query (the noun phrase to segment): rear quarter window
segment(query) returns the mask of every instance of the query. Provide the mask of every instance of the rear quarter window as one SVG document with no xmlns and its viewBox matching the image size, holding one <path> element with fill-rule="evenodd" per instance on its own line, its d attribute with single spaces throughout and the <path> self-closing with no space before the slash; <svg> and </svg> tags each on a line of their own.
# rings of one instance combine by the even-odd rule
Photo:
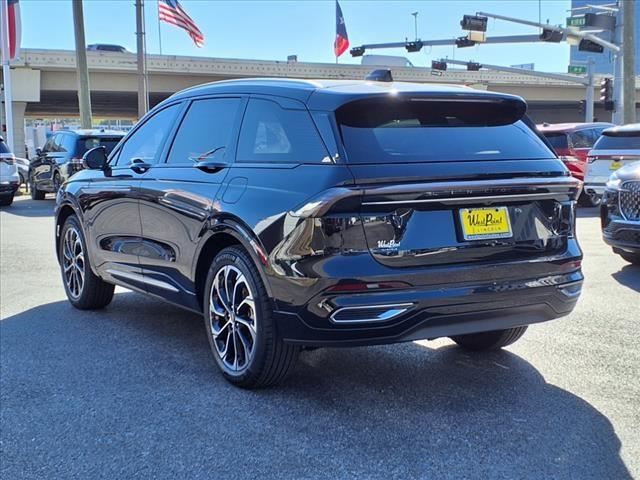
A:
<svg viewBox="0 0 640 480">
<path fill-rule="evenodd" d="M 277 102 L 261 99 L 250 99 L 243 120 L 238 144 L 237 161 L 242 162 L 281 163 L 319 163 L 329 155 L 307 110 L 299 109 L 284 109 Z"/>
<path fill-rule="evenodd" d="M 120 138 L 107 137 L 95 137 L 82 137 L 77 140 L 76 149 L 76 155 L 81 156 L 89 150 L 96 147 L 100 146 L 104 146 L 106 150 L 106 153 L 108 156 L 118 143 L 120 140 Z"/>
</svg>

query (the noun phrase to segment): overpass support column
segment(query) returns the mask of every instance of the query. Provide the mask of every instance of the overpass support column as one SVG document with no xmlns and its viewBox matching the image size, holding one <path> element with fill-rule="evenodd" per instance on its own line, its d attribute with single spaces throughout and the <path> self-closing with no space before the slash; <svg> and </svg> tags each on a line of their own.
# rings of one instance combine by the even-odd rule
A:
<svg viewBox="0 0 640 480">
<path fill-rule="evenodd" d="M 14 154 L 15 156 L 25 158 L 26 153 L 25 150 L 25 128 L 24 121 L 27 102 L 19 101 L 12 101 L 13 111 L 13 126 Z M 6 128 L 10 128 L 8 124 Z"/>
</svg>

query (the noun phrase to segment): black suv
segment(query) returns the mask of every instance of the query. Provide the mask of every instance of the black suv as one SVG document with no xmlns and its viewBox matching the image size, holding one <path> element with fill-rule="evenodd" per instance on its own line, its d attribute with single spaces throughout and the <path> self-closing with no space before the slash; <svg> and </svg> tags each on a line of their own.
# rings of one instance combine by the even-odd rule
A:
<svg viewBox="0 0 640 480">
<path fill-rule="evenodd" d="M 498 348 L 516 341 L 530 324 L 560 317 L 572 311 L 582 288 L 581 251 L 574 235 L 575 200 L 580 188 L 525 115 L 526 105 L 522 98 L 460 87 L 384 82 L 276 80 L 255 80 L 217 82 L 176 93 L 147 114 L 107 158 L 100 147 L 84 155 L 89 169 L 76 174 L 58 193 L 56 212 L 56 245 L 65 289 L 71 304 L 84 310 L 104 307 L 112 300 L 115 284 L 146 293 L 203 314 L 213 357 L 228 380 L 243 387 L 265 386 L 284 378 L 302 347 L 367 345 L 449 337 L 463 347 L 479 350 Z"/>
<path fill-rule="evenodd" d="M 104 146 L 107 152 L 111 152 L 125 134 L 121 132 L 110 132 L 102 130 L 86 130 L 68 131 L 57 131 L 48 139 L 43 148 L 36 150 L 36 155 L 30 162 L 29 184 L 32 198 L 36 200 L 44 200 L 46 192 L 56 192 L 59 188 L 71 175 L 84 168 L 82 158 L 85 152 L 98 146 Z"/>
</svg>

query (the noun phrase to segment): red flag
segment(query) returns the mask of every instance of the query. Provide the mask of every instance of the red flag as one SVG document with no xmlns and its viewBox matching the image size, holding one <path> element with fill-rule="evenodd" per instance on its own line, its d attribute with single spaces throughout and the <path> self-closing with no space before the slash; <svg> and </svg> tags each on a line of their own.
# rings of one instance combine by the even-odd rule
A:
<svg viewBox="0 0 640 480">
<path fill-rule="evenodd" d="M 338 57 L 344 53 L 349 47 L 349 42 L 345 23 L 341 8 L 337 0 L 336 1 L 336 37 L 334 43 L 334 52 L 336 57 Z"/>
</svg>

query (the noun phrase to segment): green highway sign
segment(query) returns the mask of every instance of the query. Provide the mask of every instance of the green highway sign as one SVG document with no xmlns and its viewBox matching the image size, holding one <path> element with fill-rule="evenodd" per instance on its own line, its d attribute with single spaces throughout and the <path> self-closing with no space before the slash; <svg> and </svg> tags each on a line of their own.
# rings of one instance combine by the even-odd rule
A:
<svg viewBox="0 0 640 480">
<path fill-rule="evenodd" d="M 587 72 L 587 66 L 569 65 L 568 68 L 568 73 L 573 74 L 579 75 L 588 73 Z"/>
<path fill-rule="evenodd" d="M 580 27 L 586 26 L 586 17 L 583 15 L 579 16 L 566 17 L 568 18 L 566 20 L 567 26 Z"/>
</svg>

